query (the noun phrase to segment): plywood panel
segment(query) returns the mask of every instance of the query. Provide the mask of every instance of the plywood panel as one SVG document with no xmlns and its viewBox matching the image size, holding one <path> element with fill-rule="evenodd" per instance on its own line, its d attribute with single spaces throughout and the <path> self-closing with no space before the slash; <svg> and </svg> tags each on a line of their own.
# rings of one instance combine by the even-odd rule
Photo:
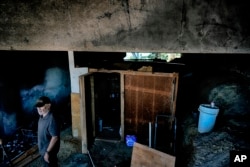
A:
<svg viewBox="0 0 250 167">
<path fill-rule="evenodd" d="M 124 76 L 125 104 L 124 108 L 125 108 L 124 112 L 125 116 L 125 129 L 138 135 L 142 138 L 147 138 L 148 126 L 149 122 L 154 122 L 157 114 L 175 115 L 175 101 L 174 97 L 177 90 L 176 79 L 179 75 L 169 75 L 164 73 L 160 74 L 138 73 L 126 73 Z"/>
<path fill-rule="evenodd" d="M 80 138 L 81 136 L 80 131 L 81 127 L 79 126 L 81 126 L 80 119 L 80 94 L 78 93 L 71 93 L 71 107 L 72 123 L 72 132 L 74 137 Z"/>
<path fill-rule="evenodd" d="M 144 145 L 138 143 L 134 143 L 133 147 L 131 163 L 131 167 L 174 167 L 175 165 L 175 163 L 176 157 L 173 156 L 148 147 Z"/>
</svg>

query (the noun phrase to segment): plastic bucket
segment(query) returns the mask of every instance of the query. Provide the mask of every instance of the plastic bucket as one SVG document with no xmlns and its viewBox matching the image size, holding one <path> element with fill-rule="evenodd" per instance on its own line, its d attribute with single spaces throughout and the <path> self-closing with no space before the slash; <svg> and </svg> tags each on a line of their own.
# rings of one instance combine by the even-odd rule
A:
<svg viewBox="0 0 250 167">
<path fill-rule="evenodd" d="M 210 104 L 201 104 L 198 109 L 199 113 L 200 111 L 199 117 L 198 128 L 198 132 L 202 133 L 206 133 L 211 131 L 214 127 L 216 120 L 216 118 L 219 112 L 219 108 L 215 106 L 212 107 Z"/>
<path fill-rule="evenodd" d="M 135 135 L 126 135 L 126 142 L 127 146 L 132 147 L 136 141 L 136 139 Z"/>
</svg>

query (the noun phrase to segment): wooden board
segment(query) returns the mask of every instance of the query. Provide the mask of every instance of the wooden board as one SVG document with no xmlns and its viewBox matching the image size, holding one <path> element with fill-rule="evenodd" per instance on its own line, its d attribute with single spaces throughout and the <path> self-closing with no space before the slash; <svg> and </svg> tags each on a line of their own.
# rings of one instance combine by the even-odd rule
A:
<svg viewBox="0 0 250 167">
<path fill-rule="evenodd" d="M 80 109 L 80 94 L 78 93 L 71 93 L 71 108 L 72 124 L 72 133 L 73 137 L 80 138 L 81 138 L 81 133 L 80 128 L 81 130 Z"/>
<path fill-rule="evenodd" d="M 23 154 L 21 156 L 14 160 L 12 160 L 11 165 L 13 166 L 22 167 L 26 165 L 34 160 L 40 156 L 40 155 L 38 151 L 38 146 L 36 145 L 34 146 L 28 150 Z"/>
<path fill-rule="evenodd" d="M 176 95 L 177 91 L 178 83 L 178 73 L 159 73 L 155 74 L 141 73 L 125 73 L 124 78 L 124 112 L 125 134 L 135 134 L 141 140 L 147 141 L 148 135 L 148 125 L 150 121 L 154 123 L 155 119 L 158 114 L 165 115 L 170 115 L 175 116 Z"/>
<path fill-rule="evenodd" d="M 133 146 L 132 157 L 131 163 L 131 167 L 174 167 L 175 165 L 175 163 L 176 157 L 159 151 L 141 144 L 135 142 Z"/>
</svg>

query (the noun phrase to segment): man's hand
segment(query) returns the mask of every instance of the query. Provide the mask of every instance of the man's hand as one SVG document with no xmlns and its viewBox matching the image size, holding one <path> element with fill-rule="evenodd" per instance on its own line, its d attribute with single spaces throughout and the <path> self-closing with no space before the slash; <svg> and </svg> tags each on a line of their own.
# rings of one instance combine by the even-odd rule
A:
<svg viewBox="0 0 250 167">
<path fill-rule="evenodd" d="M 44 159 L 48 164 L 49 162 L 49 153 L 47 151 L 44 155 Z"/>
</svg>

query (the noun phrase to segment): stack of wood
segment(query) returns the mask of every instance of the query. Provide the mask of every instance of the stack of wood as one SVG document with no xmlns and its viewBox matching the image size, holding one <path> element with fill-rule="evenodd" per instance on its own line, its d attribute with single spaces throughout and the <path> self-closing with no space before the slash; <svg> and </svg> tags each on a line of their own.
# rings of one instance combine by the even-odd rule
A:
<svg viewBox="0 0 250 167">
<path fill-rule="evenodd" d="M 23 153 L 23 154 L 18 157 L 15 158 L 11 160 L 11 165 L 14 166 L 22 167 L 26 165 L 39 157 L 40 155 L 38 151 L 38 146 L 36 145 L 34 146 L 28 150 Z"/>
</svg>

